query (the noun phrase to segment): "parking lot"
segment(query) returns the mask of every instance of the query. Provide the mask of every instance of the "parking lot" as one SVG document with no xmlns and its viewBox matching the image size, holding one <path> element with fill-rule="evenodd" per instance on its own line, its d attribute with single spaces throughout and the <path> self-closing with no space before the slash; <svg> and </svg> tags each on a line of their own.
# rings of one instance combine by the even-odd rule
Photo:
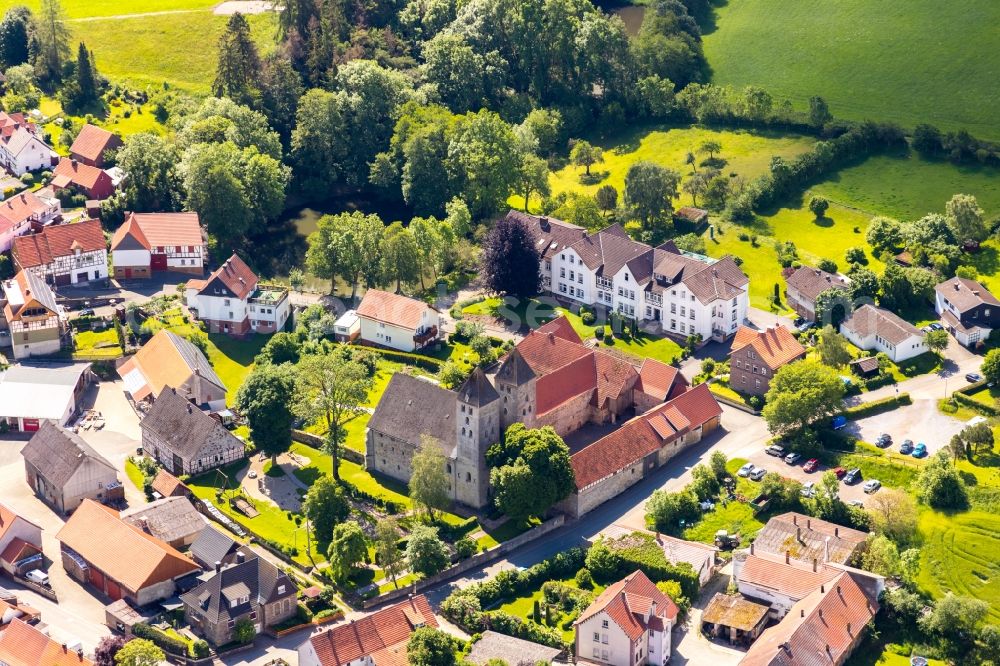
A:
<svg viewBox="0 0 1000 666">
<path fill-rule="evenodd" d="M 901 407 L 889 412 L 850 422 L 845 431 L 869 443 L 874 443 L 882 433 L 890 434 L 893 442 L 891 449 L 898 452 L 900 444 L 908 438 L 915 443 L 925 442 L 929 456 L 947 446 L 952 437 L 963 429 L 968 423 L 938 411 L 936 399 L 920 399 L 914 401 L 912 405 Z"/>
<path fill-rule="evenodd" d="M 758 467 L 763 467 L 769 472 L 775 472 L 787 478 L 793 479 L 802 483 L 812 482 L 818 485 L 824 473 L 831 469 L 821 464 L 812 472 L 806 472 L 803 468 L 804 458 L 794 465 L 788 464 L 781 458 L 768 455 L 762 447 L 760 450 L 746 457 L 748 461 Z M 847 503 L 856 500 L 865 503 L 869 496 L 863 492 L 863 481 L 855 484 L 840 483 L 840 499 Z"/>
</svg>

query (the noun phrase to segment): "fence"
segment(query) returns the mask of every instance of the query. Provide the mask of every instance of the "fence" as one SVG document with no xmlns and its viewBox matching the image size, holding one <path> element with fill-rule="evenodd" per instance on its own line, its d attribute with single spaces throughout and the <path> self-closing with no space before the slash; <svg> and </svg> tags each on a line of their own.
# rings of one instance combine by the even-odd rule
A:
<svg viewBox="0 0 1000 666">
<path fill-rule="evenodd" d="M 54 602 L 58 602 L 56 593 L 49 587 L 44 586 L 28 579 L 18 576 L 12 576 L 8 573 L 7 575 L 19 584 L 41 595 Z"/>
<path fill-rule="evenodd" d="M 313 628 L 344 619 L 344 611 L 338 611 L 338 612 L 319 619 L 314 619 L 310 622 L 308 622 L 284 629 L 280 630 L 269 629 L 265 630 L 266 634 L 276 639 L 280 638 L 307 628 Z"/>
<path fill-rule="evenodd" d="M 508 553 L 525 544 L 535 540 L 561 527 L 565 521 L 565 516 L 560 514 L 529 530 L 484 552 L 480 553 L 460 562 L 432 576 L 421 579 L 412 584 L 399 589 L 391 590 L 378 596 L 363 601 L 363 608 L 368 609 L 381 604 L 393 601 L 450 579 L 465 572 L 491 562 L 499 557 Z"/>
<path fill-rule="evenodd" d="M 710 389 L 710 391 L 713 397 L 719 402 L 753 415 L 760 415 L 759 411 L 754 409 L 742 401 L 738 401 Z"/>
</svg>

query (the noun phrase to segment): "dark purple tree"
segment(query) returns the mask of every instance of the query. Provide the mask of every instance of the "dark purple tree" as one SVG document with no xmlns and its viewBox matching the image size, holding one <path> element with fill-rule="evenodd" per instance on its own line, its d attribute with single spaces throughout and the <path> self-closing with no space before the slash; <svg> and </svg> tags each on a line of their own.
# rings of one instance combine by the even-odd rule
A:
<svg viewBox="0 0 1000 666">
<path fill-rule="evenodd" d="M 95 649 L 94 656 L 94 666 L 115 666 L 115 656 L 128 641 L 123 637 L 116 635 L 110 635 L 102 638 Z"/>
<path fill-rule="evenodd" d="M 535 238 L 525 219 L 517 215 L 509 214 L 498 222 L 486 237 L 481 258 L 481 273 L 484 285 L 489 292 L 524 298 L 535 296 L 541 288 L 540 257 Z"/>
</svg>

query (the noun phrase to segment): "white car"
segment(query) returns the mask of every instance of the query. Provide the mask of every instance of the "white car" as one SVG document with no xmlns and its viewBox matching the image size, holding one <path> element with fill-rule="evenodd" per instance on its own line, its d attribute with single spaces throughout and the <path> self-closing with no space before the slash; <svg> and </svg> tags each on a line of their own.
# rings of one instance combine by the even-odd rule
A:
<svg viewBox="0 0 1000 666">
<path fill-rule="evenodd" d="M 749 477 L 755 468 L 754 464 L 748 462 L 739 468 L 737 475 L 744 478 Z"/>
<path fill-rule="evenodd" d="M 876 492 L 880 489 L 881 485 L 880 480 L 869 480 L 864 484 L 863 489 L 866 494 L 871 494 Z"/>
<path fill-rule="evenodd" d="M 759 481 L 767 474 L 767 469 L 760 467 L 755 467 L 752 471 L 749 476 L 750 480 Z"/>
<path fill-rule="evenodd" d="M 802 488 L 800 492 L 803 497 L 810 498 L 815 497 L 816 493 L 815 481 L 809 481 L 804 483 Z"/>
<path fill-rule="evenodd" d="M 26 573 L 25 578 L 40 585 L 49 586 L 49 578 L 46 572 L 39 569 L 34 569 Z"/>
</svg>

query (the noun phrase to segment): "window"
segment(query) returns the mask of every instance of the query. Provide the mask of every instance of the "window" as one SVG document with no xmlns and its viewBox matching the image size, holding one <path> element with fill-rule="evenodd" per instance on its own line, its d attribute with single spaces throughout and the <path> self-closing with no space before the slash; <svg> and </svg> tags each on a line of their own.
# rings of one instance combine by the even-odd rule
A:
<svg viewBox="0 0 1000 666">
<path fill-rule="evenodd" d="M 609 621 L 607 620 L 602 620 L 602 628 L 606 629 L 609 628 Z"/>
<path fill-rule="evenodd" d="M 560 276 L 561 278 L 565 278 L 566 274 L 566 271 L 564 267 L 560 267 Z"/>
<path fill-rule="evenodd" d="M 608 634 L 604 633 L 602 633 L 602 644 L 608 644 Z"/>
<path fill-rule="evenodd" d="M 580 284 L 584 283 L 583 282 L 583 276 L 582 272 L 578 274 L 577 281 Z"/>
<path fill-rule="evenodd" d="M 626 273 L 624 275 L 624 279 L 627 283 L 629 280 L 629 275 L 630 274 Z"/>
<path fill-rule="evenodd" d="M 232 619 L 228 621 L 228 627 L 229 629 L 233 629 L 235 626 L 235 620 L 232 620 Z"/>
<path fill-rule="evenodd" d="M 618 295 L 619 297 L 623 297 L 624 295 L 624 290 L 620 285 L 618 288 Z"/>
<path fill-rule="evenodd" d="M 570 281 L 574 281 L 575 279 L 575 271 L 572 271 L 572 269 L 569 273 L 569 277 Z"/>
<path fill-rule="evenodd" d="M 256 621 L 257 619 L 257 613 L 256 611 L 252 611 L 249 616 L 251 621 Z"/>
<path fill-rule="evenodd" d="M 593 657 L 596 658 L 600 658 L 600 649 L 596 647 L 593 650 Z"/>
<path fill-rule="evenodd" d="M 595 642 L 599 642 L 600 638 L 600 636 L 599 632 L 594 632 L 594 640 Z"/>
<path fill-rule="evenodd" d="M 559 292 L 564 294 L 567 293 L 567 287 L 565 283 L 559 283 Z"/>
<path fill-rule="evenodd" d="M 224 299 L 224 306 L 228 307 L 229 305 L 230 307 L 230 299 Z"/>
<path fill-rule="evenodd" d="M 670 312 L 672 313 L 676 313 L 677 309 L 676 305 L 675 303 L 671 303 L 670 306 Z"/>
<path fill-rule="evenodd" d="M 696 317 L 695 312 L 695 311 L 692 307 L 689 312 L 689 317 L 691 320 L 695 320 Z"/>
<path fill-rule="evenodd" d="M 286 586 L 282 584 L 283 585 L 279 585 L 277 591 L 279 595 L 285 593 Z"/>
</svg>

